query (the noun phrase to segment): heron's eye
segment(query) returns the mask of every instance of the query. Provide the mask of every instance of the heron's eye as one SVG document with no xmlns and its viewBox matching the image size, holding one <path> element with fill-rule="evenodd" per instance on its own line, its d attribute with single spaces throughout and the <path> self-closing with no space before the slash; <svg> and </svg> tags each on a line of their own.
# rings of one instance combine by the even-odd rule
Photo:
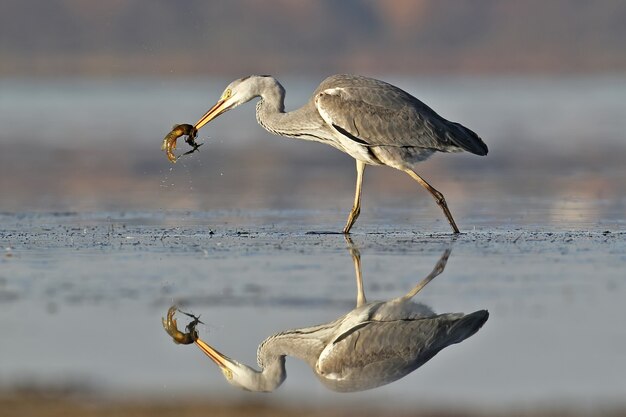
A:
<svg viewBox="0 0 626 417">
<path fill-rule="evenodd" d="M 232 94 L 231 89 L 228 89 L 223 93 L 222 98 L 224 100 L 225 100 L 231 97 Z"/>
<path fill-rule="evenodd" d="M 223 368 L 222 371 L 224 375 L 227 380 L 232 380 L 233 376 L 232 371 L 226 368 Z"/>
</svg>

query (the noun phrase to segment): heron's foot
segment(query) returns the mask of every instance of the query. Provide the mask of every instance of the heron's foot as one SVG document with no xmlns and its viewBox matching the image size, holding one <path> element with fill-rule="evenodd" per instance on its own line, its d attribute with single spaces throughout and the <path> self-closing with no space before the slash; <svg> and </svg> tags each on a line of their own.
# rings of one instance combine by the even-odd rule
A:
<svg viewBox="0 0 626 417">
<path fill-rule="evenodd" d="M 437 276 L 443 273 L 452 250 L 448 247 L 441 256 L 434 268 L 432 272 L 433 276 Z"/>
<path fill-rule="evenodd" d="M 167 318 L 162 318 L 162 323 L 165 330 L 173 339 L 176 344 L 193 344 L 198 338 L 198 334 L 195 328 L 201 322 L 198 316 L 180 311 L 176 306 L 173 306 L 168 309 Z M 178 330 L 177 325 L 177 321 L 174 316 L 177 311 L 194 319 L 186 326 L 186 332 L 184 333 Z"/>
<path fill-rule="evenodd" d="M 439 191 L 432 189 L 434 190 L 432 193 L 434 197 L 436 202 L 440 207 L 443 211 L 452 229 L 454 234 L 459 234 L 460 232 L 454 220 L 443 195 Z"/>
<path fill-rule="evenodd" d="M 448 208 L 446 204 L 444 207 L 444 213 L 445 213 L 451 227 L 453 231 L 453 234 L 459 234 L 460 232 Z"/>
<path fill-rule="evenodd" d="M 346 224 L 343 230 L 343 235 L 347 235 L 349 234 L 352 227 L 356 221 L 360 214 L 360 205 L 353 207 L 350 213 Z"/>
<path fill-rule="evenodd" d="M 179 157 L 177 157 L 174 153 L 177 143 L 177 139 L 182 136 L 186 135 L 185 141 L 192 147 L 192 150 L 185 153 L 185 155 L 195 152 L 203 144 L 198 144 L 195 140 L 197 135 L 197 131 L 191 124 L 177 124 L 179 125 L 174 125 L 171 131 L 163 140 L 161 149 L 166 152 L 167 157 L 170 162 L 175 163 Z"/>
</svg>

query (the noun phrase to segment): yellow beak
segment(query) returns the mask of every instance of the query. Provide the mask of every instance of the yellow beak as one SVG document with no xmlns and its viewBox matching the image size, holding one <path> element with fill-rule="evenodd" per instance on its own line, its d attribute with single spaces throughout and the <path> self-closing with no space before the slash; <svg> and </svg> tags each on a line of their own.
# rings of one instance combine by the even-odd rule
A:
<svg viewBox="0 0 626 417">
<path fill-rule="evenodd" d="M 221 99 L 204 114 L 195 125 L 194 127 L 197 131 L 203 126 L 221 114 L 227 109 L 225 105 L 227 101 L 226 99 Z"/>
<path fill-rule="evenodd" d="M 231 361 L 226 356 L 214 349 L 209 345 L 199 338 L 195 340 L 196 345 L 214 362 L 218 365 L 224 374 L 228 377 L 232 377 L 232 372 L 229 366 Z"/>
</svg>

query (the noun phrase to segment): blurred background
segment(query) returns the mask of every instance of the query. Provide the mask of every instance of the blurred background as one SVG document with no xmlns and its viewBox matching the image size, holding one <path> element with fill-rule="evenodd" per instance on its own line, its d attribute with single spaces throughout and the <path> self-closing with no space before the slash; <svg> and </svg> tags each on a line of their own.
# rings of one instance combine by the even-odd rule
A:
<svg viewBox="0 0 626 417">
<path fill-rule="evenodd" d="M 256 125 L 253 103 L 222 116 L 199 135 L 206 143 L 201 153 L 183 159 L 174 168 L 160 152 L 160 141 L 174 123 L 193 123 L 215 102 L 229 81 L 253 73 L 274 75 L 285 85 L 287 111 L 303 104 L 322 79 L 336 72 L 356 73 L 385 79 L 412 93 L 447 118 L 462 123 L 479 133 L 490 148 L 489 158 L 468 155 L 437 155 L 423 165 L 422 175 L 461 205 L 469 194 L 487 199 L 513 187 L 520 193 L 530 190 L 533 197 L 560 195 L 561 199 L 613 201 L 625 191 L 626 76 L 625 1 L 582 2 L 570 0 L 511 2 L 485 1 L 220 1 L 216 2 L 126 1 L 3 1 L 0 16 L 0 210 L 205 209 L 236 207 L 308 207 L 317 203 L 333 208 L 350 206 L 354 175 L 353 160 L 329 147 L 275 138 Z M 388 169 L 368 170 L 365 197 L 373 205 L 416 191 L 413 181 Z M 330 175 L 340 191 L 335 199 L 319 199 Z"/>
<path fill-rule="evenodd" d="M 459 223 L 555 225 L 564 229 L 624 228 L 626 192 L 626 1 L 531 0 L 514 2 L 483 0 L 358 0 L 336 1 L 239 0 L 219 1 L 117 0 L 101 1 L 55 0 L 4 0 L 0 6 L 0 212 L 7 214 L 40 212 L 187 211 L 291 209 L 330 210 L 339 225 L 351 206 L 355 176 L 353 159 L 330 147 L 272 136 L 256 124 L 253 103 L 222 116 L 200 131 L 201 151 L 170 165 L 159 146 L 174 123 L 194 123 L 219 97 L 229 81 L 251 74 L 272 74 L 285 86 L 287 111 L 301 106 L 325 76 L 343 72 L 371 76 L 393 83 L 424 101 L 442 116 L 475 130 L 491 149 L 487 157 L 464 154 L 436 155 L 420 165 L 420 173 L 445 195 Z M 439 208 L 407 175 L 386 168 L 367 170 L 361 223 L 373 222 L 377 211 L 402 207 L 423 210 L 424 218 L 439 218 Z M 178 153 L 187 150 L 181 140 Z"/>
</svg>

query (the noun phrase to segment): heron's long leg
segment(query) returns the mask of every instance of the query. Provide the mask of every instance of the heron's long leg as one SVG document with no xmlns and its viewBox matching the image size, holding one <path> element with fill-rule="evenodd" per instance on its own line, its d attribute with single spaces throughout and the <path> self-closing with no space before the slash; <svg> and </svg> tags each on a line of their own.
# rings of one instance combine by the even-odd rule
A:
<svg viewBox="0 0 626 417">
<path fill-rule="evenodd" d="M 361 161 L 357 160 L 356 165 L 357 174 L 356 185 L 355 197 L 353 206 L 348 218 L 346 225 L 343 230 L 343 234 L 348 234 L 351 228 L 358 217 L 360 213 L 360 204 L 361 194 L 363 175 L 365 167 L 365 163 Z"/>
<path fill-rule="evenodd" d="M 447 261 L 451 253 L 451 249 L 446 249 L 433 269 L 430 274 L 423 279 L 410 291 L 405 295 L 399 298 L 406 300 L 410 299 L 423 289 L 427 284 L 444 271 Z"/>
<path fill-rule="evenodd" d="M 352 257 L 354 265 L 355 271 L 357 290 L 357 296 L 356 307 L 360 307 L 366 303 L 366 299 L 364 291 L 362 278 L 361 267 L 361 263 L 360 252 L 353 242 L 351 238 L 346 235 L 345 238 L 348 244 L 348 248 Z"/>
<path fill-rule="evenodd" d="M 437 204 L 441 207 L 449 222 L 452 228 L 454 233 L 459 233 L 459 230 L 449 210 L 443 194 L 437 190 L 433 187 L 426 181 L 416 173 L 410 169 L 406 169 L 405 172 L 409 175 L 427 190 L 429 191 L 434 198 Z"/>
</svg>

